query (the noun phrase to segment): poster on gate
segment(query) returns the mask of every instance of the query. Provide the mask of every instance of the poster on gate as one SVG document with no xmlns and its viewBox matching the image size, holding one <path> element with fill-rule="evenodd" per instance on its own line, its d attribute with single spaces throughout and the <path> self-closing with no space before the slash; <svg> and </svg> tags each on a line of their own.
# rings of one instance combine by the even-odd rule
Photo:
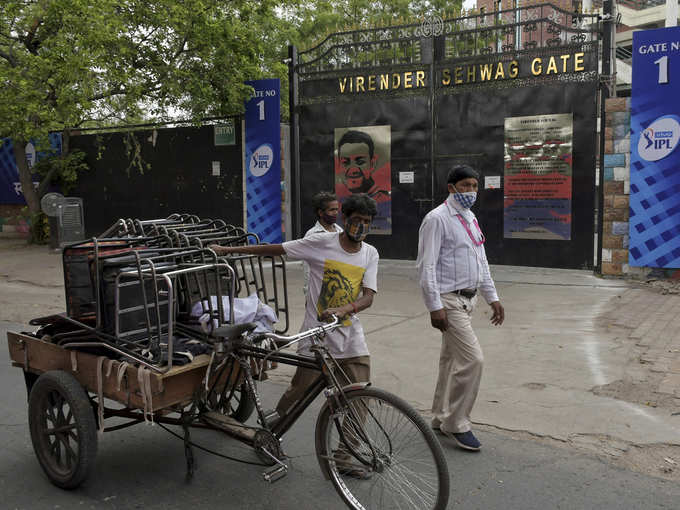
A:
<svg viewBox="0 0 680 510">
<path fill-rule="evenodd" d="M 631 149 L 630 172 L 629 247 L 629 265 L 640 267 L 680 268 L 680 148 L 680 97 L 677 92 L 680 81 L 680 26 L 633 32 L 633 44 L 630 145 Z"/>
<path fill-rule="evenodd" d="M 341 203 L 353 194 L 365 193 L 376 201 L 377 211 L 371 226 L 371 234 L 392 235 L 391 184 L 391 125 L 380 125 L 378 126 L 363 126 L 334 129 L 334 171 L 335 193 Z M 338 214 L 338 223 L 343 224 L 342 213 Z"/>
<path fill-rule="evenodd" d="M 258 235 L 260 242 L 273 243 L 282 243 L 281 188 L 281 160 L 280 105 L 280 79 L 266 79 L 245 82 L 254 88 L 254 94 L 245 106 L 245 152 L 246 216 L 247 230 Z"/>
<path fill-rule="evenodd" d="M 572 195 L 572 160 L 573 114 L 569 113 L 506 118 L 504 134 L 504 237 L 516 239 L 571 240 L 572 213 L 571 209 Z"/>
</svg>

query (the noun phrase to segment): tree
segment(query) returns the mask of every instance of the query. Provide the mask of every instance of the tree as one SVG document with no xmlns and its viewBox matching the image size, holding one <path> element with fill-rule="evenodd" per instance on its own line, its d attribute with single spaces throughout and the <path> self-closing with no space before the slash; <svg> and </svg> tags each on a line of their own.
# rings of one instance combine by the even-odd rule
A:
<svg viewBox="0 0 680 510">
<path fill-rule="evenodd" d="M 385 26 L 417 22 L 432 14 L 445 17 L 458 15 L 461 11 L 463 0 L 302 0 L 295 8 L 285 12 L 285 17 L 290 20 L 294 28 L 290 38 L 292 42 L 302 48 L 310 48 L 331 33 L 351 29 Z"/>
<path fill-rule="evenodd" d="M 271 47 L 273 25 L 277 19 L 275 6 L 287 7 L 285 2 L 268 0 L 98 0 L 4 0 L 0 9 L 0 82 L 4 91 L 0 107 L 0 137 L 12 138 L 21 183 L 30 213 L 39 213 L 39 197 L 63 166 L 55 165 L 53 172 L 45 171 L 38 191 L 34 190 L 24 150 L 29 139 L 46 149 L 49 131 L 63 132 L 64 157 L 68 157 L 68 139 L 71 128 L 103 125 L 141 119 L 167 120 L 179 117 L 194 119 L 240 112 L 250 89 L 243 81 L 265 76 L 286 76 L 285 66 L 278 57 L 279 50 Z"/>
</svg>

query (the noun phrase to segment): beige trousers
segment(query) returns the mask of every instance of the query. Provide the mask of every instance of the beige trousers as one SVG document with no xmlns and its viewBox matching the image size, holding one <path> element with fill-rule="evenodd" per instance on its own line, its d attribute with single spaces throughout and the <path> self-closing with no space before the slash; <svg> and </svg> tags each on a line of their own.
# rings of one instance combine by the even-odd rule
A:
<svg viewBox="0 0 680 510">
<path fill-rule="evenodd" d="M 470 299 L 451 293 L 441 294 L 441 299 L 446 311 L 449 327 L 442 335 L 442 346 L 440 354 L 438 378 L 434 396 L 432 409 L 433 417 L 432 425 L 447 432 L 458 433 L 466 432 L 471 429 L 470 415 L 478 393 L 483 368 L 483 354 L 477 338 L 471 326 L 471 315 L 477 301 L 477 297 Z"/>
<path fill-rule="evenodd" d="M 306 390 L 314 381 L 321 372 L 315 370 L 298 367 L 291 381 L 290 385 L 277 404 L 276 409 L 280 416 L 287 412 L 291 406 L 301 398 Z M 357 382 L 370 382 L 370 356 L 360 356 L 351 358 L 337 359 L 340 366 L 347 376 L 346 380 L 341 373 L 336 375 L 341 385 L 344 385 Z"/>
</svg>

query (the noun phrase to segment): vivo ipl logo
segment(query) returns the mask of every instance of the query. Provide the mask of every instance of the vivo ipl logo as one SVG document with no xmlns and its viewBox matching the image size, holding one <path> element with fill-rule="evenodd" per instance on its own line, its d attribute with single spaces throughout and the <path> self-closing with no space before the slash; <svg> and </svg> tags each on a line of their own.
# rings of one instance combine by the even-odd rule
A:
<svg viewBox="0 0 680 510">
<path fill-rule="evenodd" d="M 256 177 L 260 177 L 267 173 L 272 166 L 274 158 L 272 147 L 268 144 L 262 144 L 252 154 L 249 163 L 249 168 L 252 175 Z"/>
<path fill-rule="evenodd" d="M 638 144 L 638 152 L 641 158 L 647 161 L 657 161 L 669 155 L 676 147 L 680 138 L 680 123 L 672 116 L 665 116 L 657 119 L 648 126 L 641 134 Z"/>
</svg>

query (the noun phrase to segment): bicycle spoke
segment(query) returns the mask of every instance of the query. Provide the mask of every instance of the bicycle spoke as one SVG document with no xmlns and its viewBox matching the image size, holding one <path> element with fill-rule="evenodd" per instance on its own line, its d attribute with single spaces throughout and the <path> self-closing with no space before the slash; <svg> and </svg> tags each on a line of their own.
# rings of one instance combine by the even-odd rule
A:
<svg viewBox="0 0 680 510">
<path fill-rule="evenodd" d="M 448 478 L 445 461 L 438 443 L 423 421 L 412 408 L 395 397 L 376 389 L 360 390 L 363 395 L 348 395 L 348 406 L 339 423 L 331 425 L 326 431 L 325 444 L 330 446 L 346 444 L 352 455 L 348 460 L 333 458 L 330 467 L 334 484 L 349 506 L 356 509 L 376 510 L 384 508 L 409 509 L 439 509 L 445 507 L 448 496 Z M 368 462 L 368 466 L 362 466 L 354 455 Z M 354 468 L 363 469 L 362 473 L 354 473 Z M 385 395 L 386 400 L 377 395 Z M 435 450 L 441 453 L 435 455 Z"/>
</svg>

